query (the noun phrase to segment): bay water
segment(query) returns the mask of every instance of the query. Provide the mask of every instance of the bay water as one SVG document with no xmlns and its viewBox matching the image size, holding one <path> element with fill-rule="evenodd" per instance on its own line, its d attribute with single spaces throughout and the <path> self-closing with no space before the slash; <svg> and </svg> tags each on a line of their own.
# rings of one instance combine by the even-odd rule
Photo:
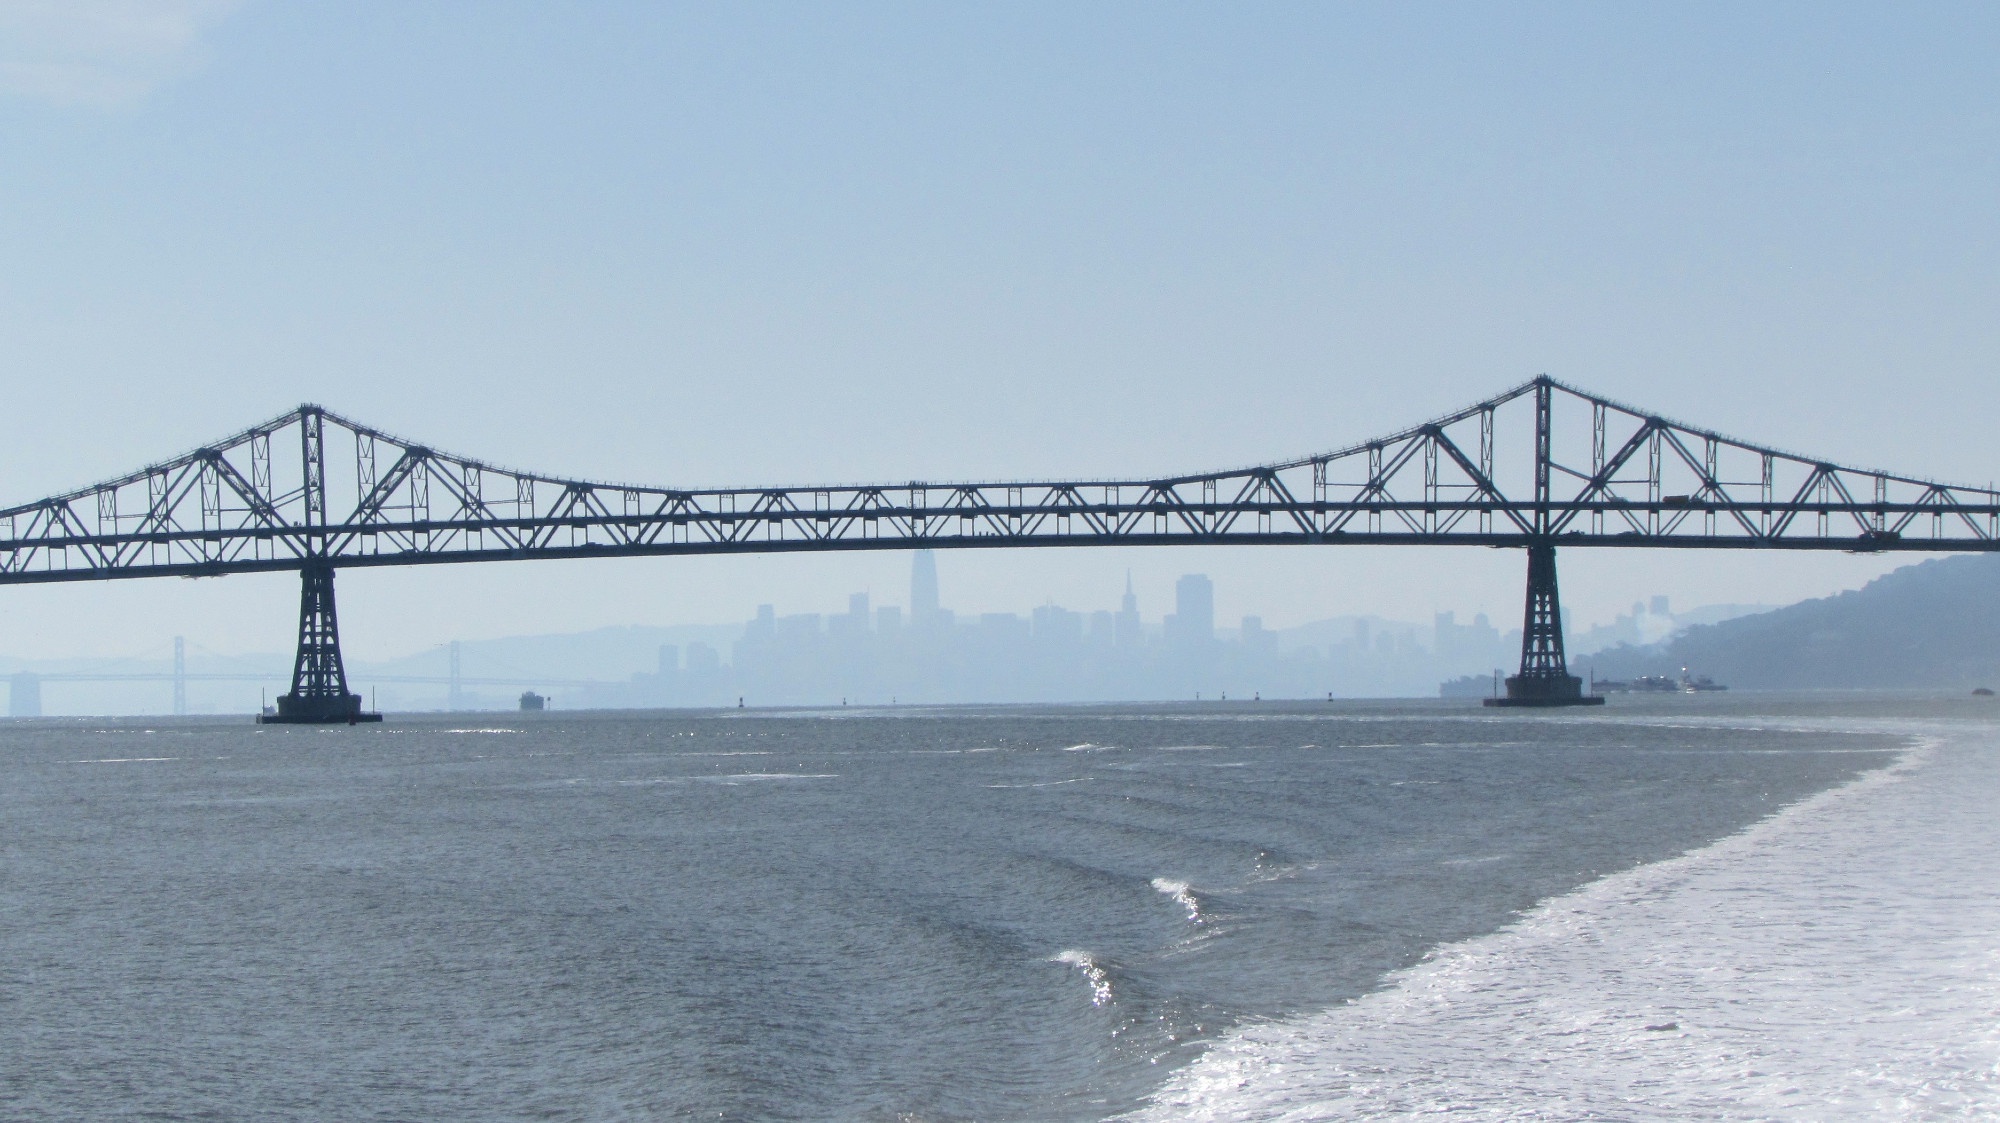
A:
<svg viewBox="0 0 2000 1123">
<path fill-rule="evenodd" d="M 261 728 L 236 720 L 34 720 L 0 725 L 0 1115 L 10 1118 L 434 1120 L 865 1119 L 1091 1120 L 1129 1114 L 1226 1118 L 1415 1115 L 1460 1093 L 1396 1083 L 1470 1031 L 1428 1007 L 1429 1033 L 1358 1061 L 1355 1041 L 1387 1042 L 1419 1016 L 1381 1005 L 1466 948 L 1547 924 L 1550 907 L 1766 832 L 1748 854 L 1794 853 L 1781 824 L 1811 806 L 1831 838 L 1846 811 L 1816 804 L 1926 763 L 1992 728 L 1960 703 L 1675 698 L 1559 714 L 1508 714 L 1441 702 L 391 716 L 381 727 Z M 1499 1118 L 1532 1099 L 1538 1118 L 1562 1117 L 1573 1094 L 1467 1102 Z M 1476 1030 L 1504 1043 L 1513 1013 L 1460 996 Z M 1703 921 L 1655 921 L 1694 949 L 1727 908 Z M 1488 956 L 1494 987 L 1549 966 Z M 1758 872 L 1767 881 L 1805 878 L 1811 861 Z M 1633 911 L 1622 898 L 1582 906 L 1612 918 Z"/>
</svg>

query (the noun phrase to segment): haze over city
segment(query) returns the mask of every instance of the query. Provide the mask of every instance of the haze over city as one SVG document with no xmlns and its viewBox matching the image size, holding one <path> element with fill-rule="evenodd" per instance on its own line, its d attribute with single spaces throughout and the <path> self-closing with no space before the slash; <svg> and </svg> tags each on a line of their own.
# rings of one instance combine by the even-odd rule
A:
<svg viewBox="0 0 2000 1123">
<path fill-rule="evenodd" d="M 1427 697 L 1441 690 L 1484 695 L 1519 657 L 1519 623 L 1446 611 L 1418 623 L 1362 614 L 1273 629 L 1255 614 L 1232 620 L 1216 617 L 1216 584 L 1204 573 L 1183 574 L 1160 600 L 1142 600 L 1132 584 L 1104 591 L 1103 608 L 1045 603 L 1023 612 L 960 612 L 951 577 L 963 551 L 909 553 L 909 576 L 902 590 L 855 592 L 823 611 L 784 612 L 765 602 L 739 624 L 627 627 L 444 643 L 399 658 L 348 661 L 348 677 L 372 704 L 399 711 L 515 709 L 522 693 L 562 709 L 758 705 L 928 705 L 972 702 Z M 0 656 L 10 715 L 240 713 L 265 704 L 290 675 L 290 653 L 222 653 L 177 636 L 174 647 L 127 657 L 30 660 Z M 1693 627 L 1752 614 L 1769 605 L 1672 606 L 1668 596 L 1636 601 L 1609 623 L 1568 629 L 1569 648 L 1587 674 L 1595 654 L 1620 645 L 1652 645 Z"/>
</svg>

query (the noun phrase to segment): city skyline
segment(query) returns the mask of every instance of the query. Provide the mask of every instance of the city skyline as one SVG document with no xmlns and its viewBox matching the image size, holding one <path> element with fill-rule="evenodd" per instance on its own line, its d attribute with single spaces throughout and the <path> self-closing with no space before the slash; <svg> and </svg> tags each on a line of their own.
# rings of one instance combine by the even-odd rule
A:
<svg viewBox="0 0 2000 1123">
<path fill-rule="evenodd" d="M 533 687 L 563 706 L 728 705 L 748 691 L 763 690 L 757 704 L 906 701 L 997 700 L 1006 691 L 871 684 L 818 668 L 805 686 L 742 678 L 743 640 L 752 638 L 743 673 L 758 660 L 756 636 L 796 645 L 824 645 L 812 658 L 835 661 L 864 652 L 839 646 L 904 633 L 954 636 L 973 647 L 1037 665 L 1055 651 L 1138 654 L 1151 645 L 1152 660 L 1094 680 L 1099 691 L 1122 698 L 1173 698 L 1196 693 L 1311 697 L 1428 696 L 1446 679 L 1507 667 L 1516 659 L 1520 632 L 1513 622 L 1445 609 L 1424 622 L 1351 615 L 1274 628 L 1256 612 L 1218 621 L 1214 611 L 1216 584 L 1204 574 L 1182 574 L 1162 604 L 1147 600 L 1127 581 L 1107 607 L 1072 609 L 1051 600 L 1016 611 L 962 613 L 950 606 L 956 582 L 935 551 L 911 551 L 903 604 L 880 603 L 871 589 L 848 594 L 844 611 L 781 611 L 774 600 L 755 606 L 736 623 L 617 628 L 437 644 L 387 659 L 349 659 L 350 678 L 389 709 L 511 709 L 519 691 Z M 139 659 L 32 661 L 0 657 L 0 674 L 40 673 L 45 713 L 166 713 L 170 673 L 164 651 Z M 288 657 L 279 652 L 230 654 L 188 644 L 190 713 L 248 712 L 284 680 Z M 1653 642 L 1689 624 L 1714 622 L 1768 606 L 1723 605 L 1673 613 L 1665 596 L 1638 599 L 1612 620 L 1585 623 L 1569 617 L 1571 648 L 1583 656 L 1615 644 Z M 1191 643 L 1235 652 L 1223 678 L 1220 660 L 1205 670 L 1158 657 L 1172 646 Z M 1063 694 L 1076 673 L 1037 685 L 1004 669 L 985 678 L 1007 684 L 1013 700 Z M 663 688 L 663 681 L 685 672 L 687 681 L 708 676 L 702 692 Z M 455 695 L 446 682 L 460 662 L 453 649 L 462 649 L 466 686 Z M 1305 651 L 1319 666 L 1281 665 Z M 227 683 L 202 677 L 215 674 L 237 676 Z"/>
</svg>

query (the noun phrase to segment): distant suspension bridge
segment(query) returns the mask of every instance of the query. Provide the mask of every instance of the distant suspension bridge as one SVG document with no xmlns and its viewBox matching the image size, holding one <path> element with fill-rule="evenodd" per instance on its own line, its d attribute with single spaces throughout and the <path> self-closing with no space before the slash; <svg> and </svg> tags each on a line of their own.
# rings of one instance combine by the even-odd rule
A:
<svg viewBox="0 0 2000 1123">
<path fill-rule="evenodd" d="M 43 685 L 49 683 L 112 684 L 123 683 L 172 685 L 172 713 L 178 716 L 190 713 L 187 688 L 190 683 L 270 683 L 272 675 L 251 671 L 206 672 L 189 671 L 184 637 L 175 637 L 172 671 L 19 671 L 5 677 L 9 687 L 9 716 L 41 717 Z M 538 675 L 493 675 L 467 676 L 460 673 L 457 643 L 450 645 L 450 672 L 441 676 L 389 673 L 360 675 L 365 684 L 446 686 L 446 710 L 456 710 L 462 707 L 464 687 L 525 687 L 545 690 L 552 688 L 590 690 L 620 685 L 607 680 L 560 678 Z"/>
</svg>

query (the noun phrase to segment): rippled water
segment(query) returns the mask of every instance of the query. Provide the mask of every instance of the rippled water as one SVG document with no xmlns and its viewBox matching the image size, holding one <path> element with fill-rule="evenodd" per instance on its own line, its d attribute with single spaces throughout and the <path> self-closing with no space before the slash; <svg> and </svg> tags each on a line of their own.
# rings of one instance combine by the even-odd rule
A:
<svg viewBox="0 0 2000 1123">
<path fill-rule="evenodd" d="M 1659 863 L 1897 760 L 1910 736 L 1892 723 L 1687 718 L 1690 704 L 1576 716 L 1498 715 L 1439 704 L 867 711 L 394 719 L 385 726 L 310 730 L 205 724 L 12 723 L 1 727 L 5 863 L 0 876 L 0 1111 L 13 1117 L 204 1119 L 1092 1119 L 1143 1109 L 1232 1117 L 1315 1112 L 1341 1095 L 1340 1064 L 1404 1073 L 1432 1048 L 1403 1012 L 1427 953 L 1548 930 L 1547 908 L 1497 938 L 1529 909 L 1580 887 L 1609 926 L 1652 892 Z M 1756 968 L 1757 943 L 1715 951 L 1694 914 L 1659 926 L 1664 939 Z M 1310 1034 L 1356 1037 L 1325 1017 L 1356 1017 L 1382 1051 L 1361 1062 Z M 1835 823 L 1863 784 L 1757 827 L 1766 832 L 1813 814 Z M 1293 1071 L 1324 1067 L 1312 1089 L 1259 1083 L 1284 1049 Z M 1705 1024 L 1670 1002 L 1630 1002 L 1618 1014 Z M 1472 1011 L 1476 1032 L 1506 1038 L 1512 1012 L 1496 1002 Z M 1549 968 L 1523 954 L 1479 967 L 1511 979 Z M 1790 874 L 1742 866 L 1742 885 Z M 1693 1027 L 1648 1038 L 1709 1041 Z"/>
</svg>

